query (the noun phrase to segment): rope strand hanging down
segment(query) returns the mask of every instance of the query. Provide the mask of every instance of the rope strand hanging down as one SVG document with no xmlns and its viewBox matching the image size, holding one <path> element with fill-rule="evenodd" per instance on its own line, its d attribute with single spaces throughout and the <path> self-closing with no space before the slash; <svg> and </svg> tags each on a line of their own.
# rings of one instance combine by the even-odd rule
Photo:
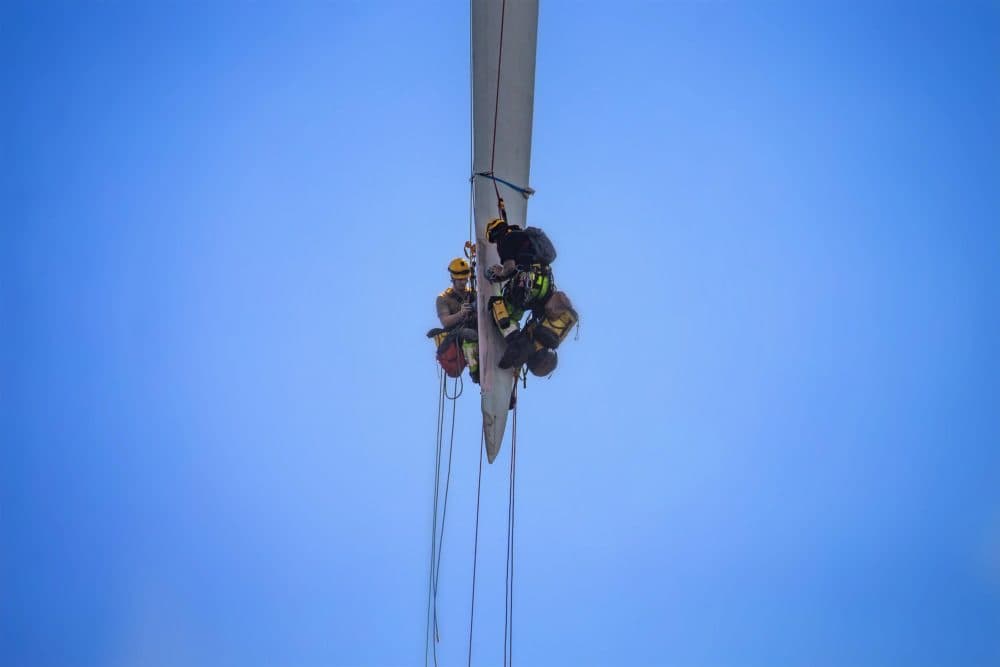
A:
<svg viewBox="0 0 1000 667">
<path fill-rule="evenodd" d="M 428 598 L 428 614 L 425 641 L 425 667 L 432 656 L 434 666 L 438 666 L 437 644 L 440 640 L 438 620 L 437 602 L 440 572 L 447 514 L 457 409 L 456 400 L 462 393 L 457 377 L 454 382 L 453 395 L 449 395 L 447 389 L 447 376 L 439 369 L 441 381 L 439 389 L 433 508 L 433 521 L 431 535 L 431 559 Z M 441 477 L 441 466 L 443 458 L 443 441 L 446 407 L 446 399 L 451 400 L 451 423 L 448 452 L 448 463 L 445 478 L 443 502 L 440 506 L 440 523 L 438 517 Z"/>
<path fill-rule="evenodd" d="M 472 576 L 472 587 L 470 607 L 470 619 L 468 643 L 468 667 L 472 667 L 472 654 L 474 627 L 474 617 L 477 567 L 478 557 L 478 543 L 480 508 L 481 489 L 483 452 L 485 451 L 485 434 L 482 434 L 480 444 L 479 471 L 478 475 L 476 499 L 476 510 L 474 548 Z"/>
<path fill-rule="evenodd" d="M 498 53 L 497 76 L 493 126 L 490 171 L 491 174 L 495 172 L 495 162 L 497 133 L 501 78 L 503 49 L 506 6 L 506 0 L 503 0 L 501 8 L 500 33 L 499 34 Z M 496 181 L 494 181 L 495 192 L 498 200 L 501 198 Z"/>
<path fill-rule="evenodd" d="M 446 377 L 443 371 L 439 369 L 440 384 L 439 389 L 436 440 L 434 486 L 432 509 L 432 523 L 427 608 L 427 621 L 425 631 L 425 667 L 427 667 L 431 656 L 431 647 L 434 646 L 434 664 L 437 665 L 436 650 L 436 644 L 432 638 L 432 618 L 435 623 L 433 630 L 436 637 L 436 610 L 432 610 L 435 600 L 435 594 L 436 584 L 435 579 L 437 544 L 438 507 L 440 482 L 441 460 L 445 407 Z"/>
<path fill-rule="evenodd" d="M 512 667 L 514 564 L 515 495 L 517 440 L 517 406 L 516 397 L 517 387 L 515 382 L 514 389 L 515 402 L 514 400 L 511 446 L 508 517 L 507 534 L 507 560 L 506 564 L 504 648 L 504 667 Z"/>
</svg>

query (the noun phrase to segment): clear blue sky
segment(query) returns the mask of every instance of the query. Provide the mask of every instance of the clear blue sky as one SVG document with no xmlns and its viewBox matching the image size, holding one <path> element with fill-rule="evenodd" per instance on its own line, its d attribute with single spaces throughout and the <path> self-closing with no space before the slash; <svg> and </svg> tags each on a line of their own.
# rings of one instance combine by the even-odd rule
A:
<svg viewBox="0 0 1000 667">
<path fill-rule="evenodd" d="M 529 222 L 544 227 L 558 247 L 557 278 L 582 313 L 581 337 L 566 344 L 555 376 L 529 382 L 519 414 L 515 659 L 519 665 L 839 666 L 1000 665 L 1000 82 L 1000 7 L 996 3 L 542 2 Z M 433 301 L 468 229 L 468 9 L 465 3 L 14 3 L 0 9 L 2 191 L 0 245 L 0 664 L 16 666 L 398 666 L 422 664 L 437 382 L 427 329 L 435 323 Z M 467 386 L 459 410 L 440 599 L 442 666 L 465 664 L 478 434 L 477 395 Z M 475 656 L 480 665 L 501 663 L 507 445 L 484 477 Z"/>
</svg>

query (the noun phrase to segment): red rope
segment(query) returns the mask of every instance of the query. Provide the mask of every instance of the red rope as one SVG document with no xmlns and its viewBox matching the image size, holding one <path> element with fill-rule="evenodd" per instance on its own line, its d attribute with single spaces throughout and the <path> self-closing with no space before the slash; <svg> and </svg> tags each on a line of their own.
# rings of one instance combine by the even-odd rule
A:
<svg viewBox="0 0 1000 667">
<path fill-rule="evenodd" d="M 498 114 L 500 91 L 501 73 L 505 16 L 506 0 L 502 0 L 501 25 L 499 41 L 496 92 L 493 129 L 490 172 L 491 174 L 495 174 L 495 157 L 498 121 Z M 493 182 L 498 202 L 498 207 L 501 199 L 497 182 L 494 178 Z"/>
</svg>

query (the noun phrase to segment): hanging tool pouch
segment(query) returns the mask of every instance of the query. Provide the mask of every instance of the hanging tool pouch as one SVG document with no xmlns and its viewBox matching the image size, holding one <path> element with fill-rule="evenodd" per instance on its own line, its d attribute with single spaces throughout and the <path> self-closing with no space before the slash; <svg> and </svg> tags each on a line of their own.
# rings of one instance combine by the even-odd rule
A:
<svg viewBox="0 0 1000 667">
<path fill-rule="evenodd" d="M 458 336 L 453 332 L 442 329 L 431 329 L 426 336 L 433 339 L 436 345 L 436 357 L 438 362 L 449 377 L 456 378 L 460 376 L 466 365 L 466 360 L 461 349 Z"/>
<path fill-rule="evenodd" d="M 439 363 L 449 377 L 456 378 L 460 376 L 466 365 L 466 362 L 459 345 L 456 337 L 450 337 L 438 348 L 437 355 L 437 359 Z"/>
</svg>

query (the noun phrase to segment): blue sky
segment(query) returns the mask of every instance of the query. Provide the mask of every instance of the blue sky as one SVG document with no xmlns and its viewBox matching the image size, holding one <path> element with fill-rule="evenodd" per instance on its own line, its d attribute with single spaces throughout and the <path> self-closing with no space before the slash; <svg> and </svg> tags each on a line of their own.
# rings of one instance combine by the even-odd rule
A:
<svg viewBox="0 0 1000 667">
<path fill-rule="evenodd" d="M 546 229 L 560 251 L 555 274 L 582 314 L 581 338 L 567 343 L 553 378 L 529 380 L 519 411 L 515 656 L 519 665 L 994 665 L 1000 663 L 1000 317 L 1000 85 L 1000 11 L 996 3 L 542 3 L 529 221 Z M 4 93 L 0 282 L 0 662 L 13 665 L 422 665 L 438 375 L 425 330 L 435 324 L 433 300 L 468 232 L 468 7 L 463 3 L 90 3 L 5 3 L 0 13 Z M 465 664 L 478 439 L 477 396 L 469 385 L 459 399 L 453 473 L 439 597 L 441 665 Z M 507 447 L 484 475 L 475 664 L 502 662 Z"/>
</svg>

